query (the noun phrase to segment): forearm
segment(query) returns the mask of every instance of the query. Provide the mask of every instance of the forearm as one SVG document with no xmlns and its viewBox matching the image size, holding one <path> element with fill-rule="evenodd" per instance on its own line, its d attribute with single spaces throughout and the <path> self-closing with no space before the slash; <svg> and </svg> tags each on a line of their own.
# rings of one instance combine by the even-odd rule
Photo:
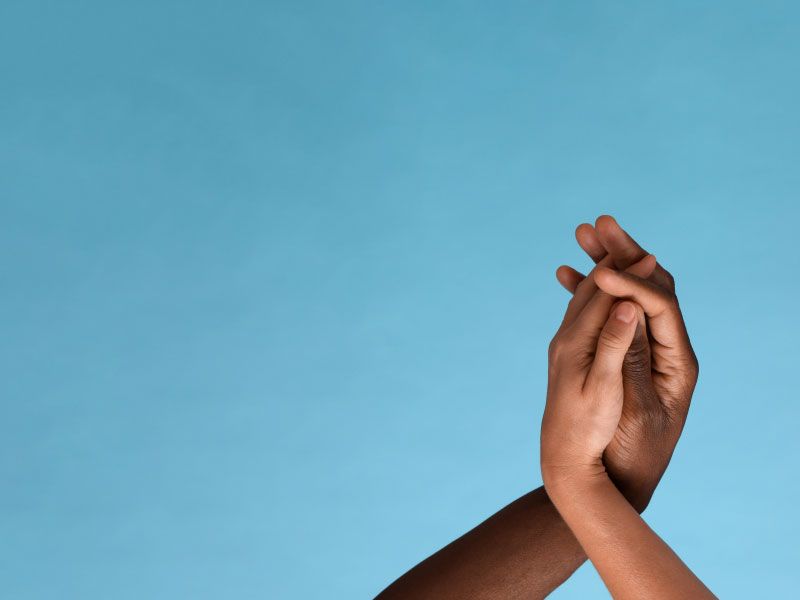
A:
<svg viewBox="0 0 800 600">
<path fill-rule="evenodd" d="M 376 600 L 413 599 L 433 599 L 442 600 L 459 599 L 482 600 L 543 598 L 561 584 L 585 561 L 586 557 L 576 539 L 557 511 L 543 488 L 538 488 L 513 502 L 473 529 L 419 564 L 401 577 L 380 594 Z"/>
<path fill-rule="evenodd" d="M 659 536 L 651 529 L 614 486 L 604 474 L 578 481 L 566 481 L 552 485 L 548 483 L 555 504 L 604 581 L 609 591 L 616 600 L 647 598 L 660 599 L 691 598 L 713 598 L 715 597 Z"/>
</svg>

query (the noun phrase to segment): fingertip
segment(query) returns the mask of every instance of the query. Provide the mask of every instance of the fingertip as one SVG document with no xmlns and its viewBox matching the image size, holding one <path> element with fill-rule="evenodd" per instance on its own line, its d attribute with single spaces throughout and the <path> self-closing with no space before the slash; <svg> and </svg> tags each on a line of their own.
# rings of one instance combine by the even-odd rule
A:
<svg viewBox="0 0 800 600">
<path fill-rule="evenodd" d="M 632 302 L 624 301 L 618 304 L 615 309 L 614 314 L 616 318 L 626 324 L 630 324 L 633 323 L 637 316 L 637 310 L 635 305 Z"/>
<path fill-rule="evenodd" d="M 577 287 L 585 277 L 584 275 L 567 265 L 561 265 L 555 270 L 555 275 L 559 283 L 570 293 L 574 293 Z"/>
<path fill-rule="evenodd" d="M 650 277 L 655 270 L 657 266 L 657 259 L 654 254 L 649 254 L 647 258 L 647 269 L 648 273 L 647 273 L 646 277 Z"/>
<path fill-rule="evenodd" d="M 654 254 L 648 254 L 639 261 L 642 271 L 646 273 L 644 276 L 645 278 L 650 276 L 655 269 L 657 265 L 657 260 Z"/>
<path fill-rule="evenodd" d="M 594 275 L 596 281 L 600 281 L 598 280 L 606 279 L 609 277 L 613 277 L 617 273 L 613 269 L 606 267 L 599 266 L 595 268 Z"/>
<path fill-rule="evenodd" d="M 603 231 L 605 232 L 614 227 L 619 228 L 619 226 L 616 220 L 613 216 L 606 214 L 598 216 L 595 223 L 595 229 L 599 231 Z"/>
<path fill-rule="evenodd" d="M 602 244 L 598 235 L 593 226 L 588 223 L 583 223 L 578 225 L 575 231 L 575 237 L 578 244 L 595 262 L 599 262 L 606 254 L 606 249 Z"/>
<path fill-rule="evenodd" d="M 579 242 L 583 236 L 590 235 L 594 232 L 594 228 L 591 224 L 587 223 L 581 223 L 576 227 L 575 232 L 575 237 Z"/>
<path fill-rule="evenodd" d="M 643 308 L 639 303 L 634 303 L 636 310 L 637 316 L 637 320 L 643 327 L 646 323 L 646 316 Z"/>
</svg>

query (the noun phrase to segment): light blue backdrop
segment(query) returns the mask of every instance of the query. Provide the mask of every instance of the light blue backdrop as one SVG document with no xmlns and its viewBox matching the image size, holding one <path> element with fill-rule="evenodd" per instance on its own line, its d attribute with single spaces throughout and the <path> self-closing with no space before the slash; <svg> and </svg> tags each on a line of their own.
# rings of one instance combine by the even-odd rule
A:
<svg viewBox="0 0 800 600">
<path fill-rule="evenodd" d="M 4 0 L 0 6 L 0 252 L 2 326 L 0 444 L 0 596 L 13 599 L 369 598 L 410 566 L 538 483 L 538 427 L 544 399 L 546 346 L 568 298 L 552 277 L 559 263 L 588 266 L 571 238 L 575 224 L 612 212 L 675 274 L 702 369 L 688 427 L 646 518 L 722 598 L 776 598 L 797 595 L 798 473 L 797 320 L 800 117 L 800 8 L 793 2 L 310 3 L 306 2 L 45 2 Z M 555 598 L 603 597 L 602 584 L 588 565 L 557 593 Z"/>
</svg>

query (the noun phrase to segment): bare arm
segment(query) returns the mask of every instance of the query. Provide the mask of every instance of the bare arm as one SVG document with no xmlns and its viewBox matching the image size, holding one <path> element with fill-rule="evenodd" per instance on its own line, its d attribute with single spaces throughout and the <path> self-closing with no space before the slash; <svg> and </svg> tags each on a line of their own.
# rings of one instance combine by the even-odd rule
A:
<svg viewBox="0 0 800 600">
<path fill-rule="evenodd" d="M 544 489 L 539 488 L 508 506 L 466 534 L 424 561 L 396 581 L 379 596 L 378 600 L 390 598 L 488 599 L 543 598 L 567 579 L 586 558 L 581 547 L 553 505 Z M 582 305 L 598 297 L 594 289 L 585 288 L 571 303 L 568 312 L 580 312 Z M 629 269 L 643 276 L 651 275 L 656 261 L 650 255 Z M 612 299 L 605 295 L 605 301 L 610 307 Z M 562 329 L 572 322 L 566 317 Z"/>
<path fill-rule="evenodd" d="M 560 512 L 584 548 L 614 599 L 619 600 L 648 598 L 653 599 L 669 599 L 686 598 L 699 599 L 715 597 L 658 535 L 652 531 L 641 517 L 624 498 L 603 472 L 596 470 L 571 480 L 553 484 L 549 487 Z"/>
<path fill-rule="evenodd" d="M 513 502 L 464 535 L 443 548 L 397 580 L 378 596 L 378 600 L 413 599 L 479 599 L 486 600 L 543 598 L 567 579 L 586 559 L 583 550 L 551 502 L 544 489 L 540 487 Z"/>
<path fill-rule="evenodd" d="M 686 335 L 677 335 L 677 311 L 671 296 L 630 269 L 624 273 L 600 269 L 594 278 L 603 292 L 594 296 L 572 321 L 565 320 L 551 343 L 548 376 L 548 396 L 542 423 L 541 456 L 542 476 L 549 495 L 603 579 L 612 595 L 616 600 L 699 598 L 715 598 L 692 572 L 646 524 L 610 480 L 603 462 L 604 452 L 614 438 L 623 410 L 623 361 L 637 330 L 645 325 L 645 313 L 653 336 L 653 342 L 675 350 L 688 341 Z M 638 302 L 623 301 L 615 305 L 617 296 Z"/>
<path fill-rule="evenodd" d="M 585 554 L 543 489 L 539 488 L 518 499 L 402 576 L 379 595 L 379 599 L 411 598 L 474 599 L 515 598 L 543 598 L 567 579 L 585 559 Z M 617 434 L 605 450 L 603 461 L 613 482 L 638 512 L 644 510 L 669 461 L 681 432 L 697 375 L 696 362 L 688 340 L 676 351 L 659 347 L 652 353 L 644 328 L 637 331 L 622 366 L 624 399 L 622 416 Z M 581 246 L 598 265 L 626 269 L 648 255 L 610 216 L 599 217 L 595 226 L 584 224 L 577 228 L 576 236 Z M 592 273 L 587 277 L 568 267 L 560 267 L 558 279 L 574 296 L 564 325 L 569 325 L 598 292 Z M 668 294 L 675 295 L 672 276 L 657 264 L 649 277 Z M 666 325 L 667 331 L 677 323 L 677 334 L 685 335 L 679 310 L 675 321 Z"/>
</svg>

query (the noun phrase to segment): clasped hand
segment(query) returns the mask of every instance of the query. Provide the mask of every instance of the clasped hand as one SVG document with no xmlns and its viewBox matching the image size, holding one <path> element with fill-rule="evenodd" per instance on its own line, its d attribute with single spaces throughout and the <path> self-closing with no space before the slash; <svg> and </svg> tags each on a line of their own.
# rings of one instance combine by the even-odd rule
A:
<svg viewBox="0 0 800 600">
<path fill-rule="evenodd" d="M 624 392 L 622 366 L 637 329 L 645 327 L 644 312 L 640 305 L 629 301 L 615 302 L 616 298 L 603 292 L 596 292 L 571 323 L 564 323 L 550 344 L 547 401 L 542 424 L 541 445 L 541 467 L 545 486 L 550 492 L 561 483 L 580 478 L 591 478 L 606 475 L 601 456 L 614 437 L 622 414 Z M 648 277 L 657 263 L 651 254 L 628 269 L 628 273 Z"/>
<path fill-rule="evenodd" d="M 710 591 L 638 515 L 664 471 L 684 423 L 697 375 L 697 363 L 680 313 L 671 278 L 665 276 L 653 256 L 645 253 L 623 271 L 608 269 L 615 257 L 605 257 L 587 278 L 568 268 L 559 268 L 558 277 L 575 294 L 566 311 L 565 317 L 550 346 L 547 399 L 542 423 L 540 460 L 543 482 L 550 498 L 615 598 L 713 598 Z M 586 250 L 598 241 L 603 248 L 614 247 L 604 236 L 630 240 L 610 217 L 601 217 L 591 231 L 578 229 L 577 236 Z"/>
</svg>

